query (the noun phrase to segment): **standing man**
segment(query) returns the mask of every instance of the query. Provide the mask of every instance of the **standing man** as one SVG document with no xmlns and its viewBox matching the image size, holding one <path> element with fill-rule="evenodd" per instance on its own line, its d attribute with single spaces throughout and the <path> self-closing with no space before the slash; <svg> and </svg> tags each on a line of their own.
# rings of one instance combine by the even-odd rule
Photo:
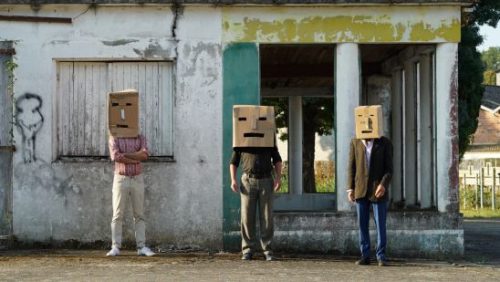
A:
<svg viewBox="0 0 500 282">
<path fill-rule="evenodd" d="M 274 261 L 271 244 L 274 232 L 273 217 L 273 191 L 279 191 L 281 183 L 282 160 L 275 143 L 274 107 L 246 106 L 235 106 L 233 110 L 233 152 L 230 164 L 231 188 L 234 193 L 240 192 L 241 204 L 242 260 L 251 260 L 257 247 L 255 226 L 257 207 L 259 207 L 260 237 L 260 245 L 267 261 Z M 243 171 L 240 186 L 237 181 L 237 169 L 241 162 Z M 274 181 L 272 175 L 274 165 Z"/>
<path fill-rule="evenodd" d="M 151 256 L 156 255 L 145 244 L 144 191 L 144 180 L 142 174 L 142 166 L 141 162 L 148 158 L 148 151 L 145 137 L 138 134 L 138 93 L 134 90 L 127 90 L 119 92 L 110 93 L 109 110 L 109 129 L 110 133 L 109 144 L 110 159 L 115 162 L 112 196 L 113 215 L 111 224 L 112 238 L 112 247 L 106 256 L 116 256 L 120 254 L 120 249 L 122 241 L 122 229 L 123 219 L 126 207 L 130 198 L 132 205 L 134 219 L 137 253 L 142 256 Z"/>
<path fill-rule="evenodd" d="M 351 140 L 350 147 L 348 169 L 348 200 L 356 205 L 359 229 L 359 241 L 361 253 L 361 259 L 355 262 L 358 265 L 366 265 L 370 264 L 370 244 L 369 229 L 370 207 L 372 207 L 377 231 L 377 239 L 376 256 L 379 266 L 387 266 L 386 249 L 386 223 L 388 190 L 393 171 L 392 158 L 392 145 L 389 139 L 382 135 L 382 115 L 381 106 L 365 106 L 356 108 L 355 112 L 356 126 L 356 139 Z"/>
</svg>

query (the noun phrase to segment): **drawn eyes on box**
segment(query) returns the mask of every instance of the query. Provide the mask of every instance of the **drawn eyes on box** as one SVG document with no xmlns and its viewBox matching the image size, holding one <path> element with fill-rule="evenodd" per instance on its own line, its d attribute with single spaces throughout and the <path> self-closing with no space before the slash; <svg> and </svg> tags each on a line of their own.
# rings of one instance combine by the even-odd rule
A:
<svg viewBox="0 0 500 282">
<path fill-rule="evenodd" d="M 241 121 L 245 121 L 248 119 L 245 117 L 239 117 L 238 120 Z M 267 119 L 266 117 L 261 117 L 257 120 L 264 121 L 268 120 Z"/>
</svg>

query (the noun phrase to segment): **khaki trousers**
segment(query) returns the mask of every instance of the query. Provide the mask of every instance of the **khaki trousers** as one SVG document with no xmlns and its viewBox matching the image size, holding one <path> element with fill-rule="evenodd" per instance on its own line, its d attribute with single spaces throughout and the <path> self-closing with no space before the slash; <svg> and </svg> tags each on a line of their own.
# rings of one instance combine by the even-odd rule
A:
<svg viewBox="0 0 500 282">
<path fill-rule="evenodd" d="M 122 239 L 122 228 L 124 215 L 127 203 L 131 200 L 133 211 L 136 242 L 137 248 L 141 248 L 145 246 L 145 230 L 144 207 L 144 181 L 142 175 L 134 176 L 131 177 L 117 174 L 115 174 L 113 183 L 112 194 L 113 216 L 111 224 L 112 238 L 112 246 L 119 248 L 121 247 Z"/>
<path fill-rule="evenodd" d="M 256 249 L 256 229 L 255 225 L 257 206 L 259 207 L 260 235 L 260 243 L 263 253 L 272 254 L 271 243 L 274 231 L 272 208 L 273 198 L 273 178 L 256 179 L 254 178 L 249 178 L 247 174 L 243 174 L 241 188 L 241 224 L 242 246 L 242 253 L 253 253 Z"/>
</svg>

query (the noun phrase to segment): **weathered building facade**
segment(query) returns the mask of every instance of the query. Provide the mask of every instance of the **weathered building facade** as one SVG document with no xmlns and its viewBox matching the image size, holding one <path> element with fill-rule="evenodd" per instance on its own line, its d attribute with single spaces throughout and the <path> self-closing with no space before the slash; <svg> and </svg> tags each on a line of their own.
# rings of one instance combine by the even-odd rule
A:
<svg viewBox="0 0 500 282">
<path fill-rule="evenodd" d="M 387 133 L 393 142 L 395 171 L 391 189 L 391 209 L 388 220 L 389 254 L 437 257 L 463 254 L 463 231 L 458 206 L 457 49 L 460 39 L 461 9 L 469 1 L 405 1 L 404 5 L 386 0 L 349 1 L 332 0 L 276 1 L 168 1 L 93 0 L 53 1 L 6 0 L 0 4 L 0 57 L 2 61 L 0 99 L 0 147 L 2 220 L 0 230 L 23 242 L 76 240 L 85 243 L 110 240 L 112 163 L 107 159 L 106 92 L 134 87 L 141 93 L 140 126 L 149 141 L 152 158 L 145 164 L 147 235 L 150 245 L 233 250 L 239 249 L 239 197 L 230 191 L 228 166 L 231 150 L 232 106 L 236 104 L 259 104 L 274 98 L 285 102 L 287 119 L 289 192 L 276 195 L 276 250 L 313 251 L 357 254 L 357 227 L 354 209 L 348 202 L 345 190 L 349 141 L 354 135 L 353 108 L 363 104 L 383 104 Z M 312 98 L 322 109 L 331 108 L 332 160 L 335 164 L 335 193 L 305 193 L 303 173 L 307 148 L 302 146 L 308 126 L 305 105 Z M 132 238 L 131 221 L 127 221 L 128 237 Z"/>
</svg>

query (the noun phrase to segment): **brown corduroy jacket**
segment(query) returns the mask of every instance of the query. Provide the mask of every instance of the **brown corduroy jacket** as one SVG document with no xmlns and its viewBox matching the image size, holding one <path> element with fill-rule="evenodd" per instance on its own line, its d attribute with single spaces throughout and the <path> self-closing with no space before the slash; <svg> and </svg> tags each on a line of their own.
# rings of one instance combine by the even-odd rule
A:
<svg viewBox="0 0 500 282">
<path fill-rule="evenodd" d="M 393 171 L 392 150 L 392 144 L 389 139 L 385 137 L 380 137 L 382 138 L 374 139 L 374 143 L 371 151 L 370 164 L 367 166 L 365 159 L 365 146 L 361 139 L 351 139 L 348 168 L 348 189 L 354 190 L 355 199 L 360 199 L 366 197 L 371 201 L 384 201 L 388 199 L 389 186 Z M 379 184 L 382 184 L 386 190 L 383 196 L 379 198 L 375 198 L 375 192 Z"/>
</svg>

